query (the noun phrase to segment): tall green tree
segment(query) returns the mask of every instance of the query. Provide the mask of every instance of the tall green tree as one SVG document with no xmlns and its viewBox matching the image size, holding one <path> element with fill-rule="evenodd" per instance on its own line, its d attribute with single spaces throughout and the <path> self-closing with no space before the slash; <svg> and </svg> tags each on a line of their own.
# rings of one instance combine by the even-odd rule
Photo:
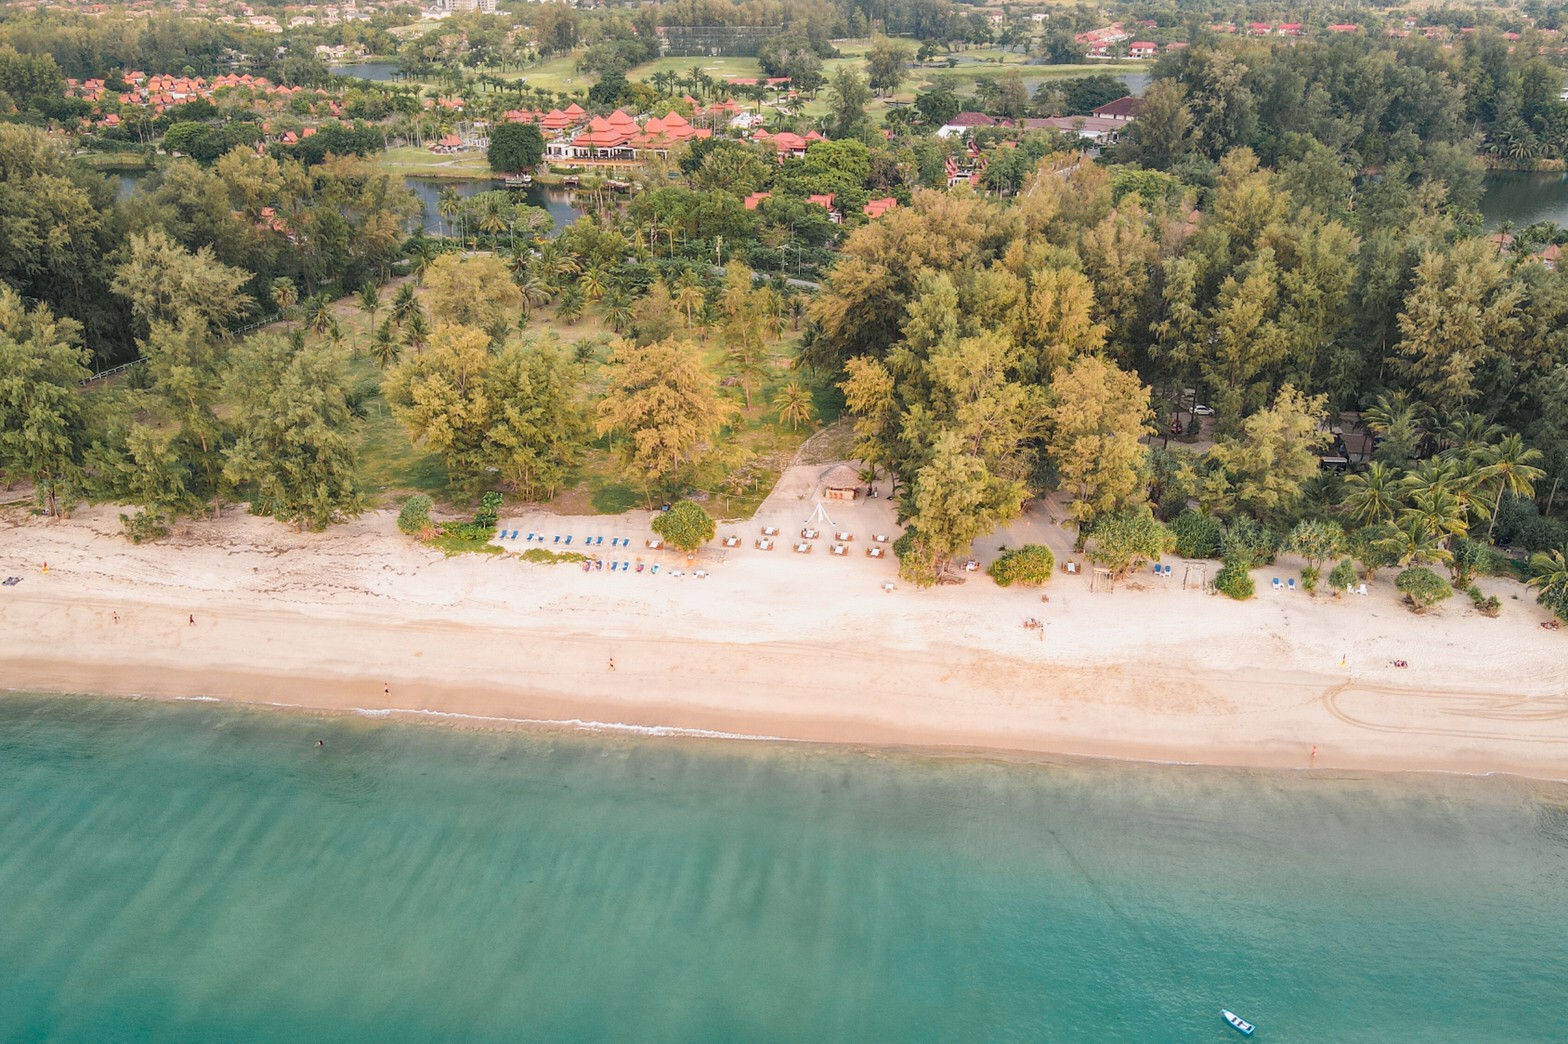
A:
<svg viewBox="0 0 1568 1044">
<path fill-rule="evenodd" d="M 1082 535 L 1097 517 L 1139 506 L 1143 500 L 1146 450 L 1140 439 L 1151 429 L 1150 391 L 1137 377 L 1099 356 L 1085 355 L 1072 362 L 1052 383 L 1047 414 L 1047 448 L 1061 478 L 1061 487 L 1073 495 L 1070 512 Z"/>
<path fill-rule="evenodd" d="M 92 373 L 88 366 L 90 355 L 78 342 L 82 328 L 72 320 L 56 317 L 45 303 L 26 308 L 20 296 L 8 287 L 0 286 L 0 474 L 33 481 L 38 499 L 55 518 L 68 509 L 84 478 L 82 464 L 89 439 L 88 420 L 84 401 L 77 388 Z"/>
<path fill-rule="evenodd" d="M 366 499 L 357 479 L 357 425 L 348 401 L 348 383 L 339 358 L 320 342 L 299 347 L 280 337 L 261 335 L 237 349 L 228 387 L 234 407 L 235 442 L 225 450 L 225 478 L 249 493 L 252 513 L 267 515 L 300 528 L 318 530 L 362 510 Z"/>
<path fill-rule="evenodd" d="M 673 339 L 644 346 L 623 344 L 612 353 L 606 371 L 608 387 L 598 406 L 597 431 L 616 436 L 618 449 L 626 463 L 643 476 L 648 490 L 674 483 L 688 467 L 710 449 L 721 425 L 731 416 L 734 407 L 719 394 L 717 380 L 703 362 L 695 345 Z"/>
</svg>

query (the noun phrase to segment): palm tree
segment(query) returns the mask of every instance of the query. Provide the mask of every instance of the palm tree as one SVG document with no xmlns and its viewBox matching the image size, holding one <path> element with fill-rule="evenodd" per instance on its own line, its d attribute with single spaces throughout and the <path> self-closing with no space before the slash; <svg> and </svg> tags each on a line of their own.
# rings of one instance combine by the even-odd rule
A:
<svg viewBox="0 0 1568 1044">
<path fill-rule="evenodd" d="M 357 305 L 363 313 L 368 316 L 370 330 L 374 330 L 376 326 L 376 318 L 382 303 L 379 287 L 373 281 L 366 281 L 360 288 L 357 298 Z"/>
<path fill-rule="evenodd" d="M 1412 514 L 1402 517 L 1398 525 L 1380 525 L 1378 537 L 1373 543 L 1375 547 L 1400 567 L 1449 561 L 1452 556 L 1446 545 L 1447 535 L 1430 530 L 1420 516 Z"/>
<path fill-rule="evenodd" d="M 377 362 L 382 371 L 397 360 L 401 348 L 394 334 L 392 320 L 389 319 L 376 329 L 372 335 L 370 346 L 370 354 Z"/>
<path fill-rule="evenodd" d="M 405 283 L 398 290 L 393 298 L 391 312 L 391 320 L 400 326 L 407 321 L 411 315 L 422 310 L 413 285 Z"/>
<path fill-rule="evenodd" d="M 583 292 L 577 286 L 571 286 L 561 294 L 557 310 L 557 318 L 562 322 L 568 325 L 573 324 L 582 314 L 585 304 Z"/>
<path fill-rule="evenodd" d="M 340 350 L 344 336 L 340 323 L 334 318 L 326 332 L 330 343 L 335 351 Z"/>
<path fill-rule="evenodd" d="M 700 280 L 694 271 L 689 270 L 680 277 L 674 303 L 685 313 L 687 329 L 694 325 L 695 316 L 703 311 L 706 303 L 705 296 Z"/>
<path fill-rule="evenodd" d="M 778 416 L 781 423 L 789 423 L 793 432 L 801 424 L 810 422 L 814 414 L 814 406 L 811 393 L 796 380 L 790 380 L 780 391 L 776 402 Z"/>
<path fill-rule="evenodd" d="M 422 311 L 417 311 L 411 314 L 403 326 L 403 344 L 417 353 L 421 353 L 428 341 L 428 326 Z"/>
<path fill-rule="evenodd" d="M 503 205 L 496 199 L 486 199 L 483 205 L 483 211 L 479 224 L 479 230 L 492 236 L 496 236 L 512 227 L 506 216 Z"/>
<path fill-rule="evenodd" d="M 454 221 L 466 212 L 463 199 L 454 186 L 448 186 L 441 190 L 438 197 L 437 208 L 438 213 L 445 221 L 450 232 Z M 460 225 L 460 239 L 463 238 Z"/>
<path fill-rule="evenodd" d="M 1383 462 L 1372 461 L 1366 472 L 1348 476 L 1345 483 L 1346 493 L 1343 502 L 1345 514 L 1359 525 L 1375 525 L 1393 520 L 1401 502 L 1398 472 Z"/>
<path fill-rule="evenodd" d="M 530 274 L 520 286 L 524 311 L 525 315 L 534 308 L 548 303 L 554 297 L 555 289 L 537 275 Z"/>
<path fill-rule="evenodd" d="M 298 300 L 298 290 L 293 280 L 287 277 L 280 277 L 273 280 L 271 287 L 271 297 L 280 314 L 286 319 L 290 310 Z"/>
<path fill-rule="evenodd" d="M 1452 537 L 1467 535 L 1469 528 L 1469 513 L 1463 501 L 1452 489 L 1438 485 L 1418 489 L 1410 495 L 1409 504 L 1399 515 L 1402 528 L 1409 526 L 1414 531 L 1430 534 L 1445 548 Z"/>
<path fill-rule="evenodd" d="M 612 330 L 620 334 L 630 323 L 633 311 L 632 303 L 627 294 L 617 288 L 608 292 L 603 298 L 604 315 Z"/>
<path fill-rule="evenodd" d="M 1439 436 L 1445 452 L 1452 454 L 1467 454 L 1478 452 L 1491 445 L 1502 432 L 1502 428 L 1479 414 L 1467 411 L 1456 415 L 1442 429 Z"/>
<path fill-rule="evenodd" d="M 597 266 L 593 266 L 584 271 L 578 281 L 578 285 L 586 299 L 591 302 L 601 300 L 608 291 L 610 287 L 609 277 L 603 269 Z"/>
<path fill-rule="evenodd" d="M 325 292 L 320 292 L 311 297 L 308 304 L 308 312 L 306 322 L 307 328 L 318 335 L 324 334 L 336 320 L 333 308 L 333 299 Z"/>
<path fill-rule="evenodd" d="M 1552 610 L 1558 618 L 1568 619 L 1568 548 L 1537 552 L 1531 556 L 1530 564 L 1533 575 L 1527 584 L 1538 589 L 1538 600 Z"/>
<path fill-rule="evenodd" d="M 1525 446 L 1519 434 L 1509 434 L 1494 446 L 1487 446 L 1482 452 L 1481 474 L 1485 482 L 1496 485 L 1497 492 L 1489 513 L 1490 517 L 1486 536 L 1490 540 L 1504 493 L 1510 493 L 1518 497 L 1530 497 L 1534 495 L 1535 483 L 1545 476 L 1544 470 L 1534 465 L 1544 457 L 1539 450 Z"/>
<path fill-rule="evenodd" d="M 1368 426 L 1389 448 L 1386 452 L 1380 446 L 1379 457 L 1395 456 L 1401 458 L 1390 463 L 1403 464 L 1415 450 L 1422 434 L 1419 408 L 1408 400 L 1402 391 L 1392 396 L 1379 395 L 1374 404 L 1364 412 L 1363 417 Z"/>
</svg>

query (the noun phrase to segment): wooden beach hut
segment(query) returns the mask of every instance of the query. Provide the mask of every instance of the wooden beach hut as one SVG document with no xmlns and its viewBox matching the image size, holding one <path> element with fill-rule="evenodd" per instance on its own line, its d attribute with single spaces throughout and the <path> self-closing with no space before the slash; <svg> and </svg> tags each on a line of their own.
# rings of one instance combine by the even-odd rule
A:
<svg viewBox="0 0 1568 1044">
<path fill-rule="evenodd" d="M 819 481 L 824 499 L 835 501 L 854 501 L 860 490 L 860 478 L 858 472 L 848 464 L 838 464 L 821 474 Z"/>
</svg>

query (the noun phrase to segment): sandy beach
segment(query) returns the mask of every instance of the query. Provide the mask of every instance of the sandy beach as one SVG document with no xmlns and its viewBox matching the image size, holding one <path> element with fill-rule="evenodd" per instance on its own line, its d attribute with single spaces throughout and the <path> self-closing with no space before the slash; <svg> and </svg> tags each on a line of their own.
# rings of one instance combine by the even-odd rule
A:
<svg viewBox="0 0 1568 1044">
<path fill-rule="evenodd" d="M 1408 613 L 1385 577 L 1363 598 L 1272 591 L 1269 579 L 1296 575 L 1299 562 L 1257 571 L 1259 598 L 1242 604 L 1183 585 L 1184 563 L 1165 581 L 1143 573 L 1108 593 L 1092 591 L 1087 576 L 1058 573 L 1045 590 L 1003 590 L 977 572 L 966 583 L 921 591 L 898 582 L 895 563 L 864 554 L 873 533 L 897 533 L 885 498 L 826 505 L 833 524 L 807 555 L 789 549 L 815 504 L 817 468 L 793 468 L 753 521 L 719 525 L 719 539 L 695 559 L 646 549 L 649 516 L 519 516 L 502 522 L 521 533 L 605 537 L 594 550 L 634 564 L 629 572 L 529 564 L 514 554 L 446 558 L 397 532 L 392 512 L 373 513 L 319 535 L 243 514 L 183 525 L 171 541 L 137 547 L 122 538 L 116 510 L 91 507 L 58 524 L 14 513 L 0 523 L 0 574 L 24 579 L 0 591 L 0 687 L 22 690 L 222 699 L 340 711 L 389 712 L 483 726 L 519 722 L 677 730 L 841 743 L 1033 752 L 1274 768 L 1510 772 L 1553 780 L 1568 776 L 1568 633 L 1542 630 L 1545 615 L 1522 584 L 1481 580 L 1505 605 L 1498 620 L 1475 614 L 1461 595 L 1424 617 Z M 1070 558 L 1069 539 L 1044 504 L 975 548 L 982 566 L 1001 547 L 1043 542 Z M 781 527 L 776 551 L 753 547 L 763 525 Z M 853 534 L 844 557 L 828 553 L 834 530 Z M 519 538 L 504 545 L 512 553 L 537 545 Z"/>
</svg>

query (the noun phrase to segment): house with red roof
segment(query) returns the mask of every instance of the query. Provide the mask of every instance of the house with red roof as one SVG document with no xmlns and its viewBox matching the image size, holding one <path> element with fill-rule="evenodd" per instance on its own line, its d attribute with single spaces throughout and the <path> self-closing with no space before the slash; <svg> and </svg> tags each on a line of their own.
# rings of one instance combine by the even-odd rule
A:
<svg viewBox="0 0 1568 1044">
<path fill-rule="evenodd" d="M 1136 41 L 1129 45 L 1128 51 L 1129 57 L 1136 59 L 1145 59 L 1155 57 L 1159 49 L 1157 43 L 1149 41 Z"/>
<path fill-rule="evenodd" d="M 868 219 L 874 220 L 882 216 L 889 211 L 897 207 L 897 200 L 891 196 L 869 201 L 861 208 Z"/>
</svg>

